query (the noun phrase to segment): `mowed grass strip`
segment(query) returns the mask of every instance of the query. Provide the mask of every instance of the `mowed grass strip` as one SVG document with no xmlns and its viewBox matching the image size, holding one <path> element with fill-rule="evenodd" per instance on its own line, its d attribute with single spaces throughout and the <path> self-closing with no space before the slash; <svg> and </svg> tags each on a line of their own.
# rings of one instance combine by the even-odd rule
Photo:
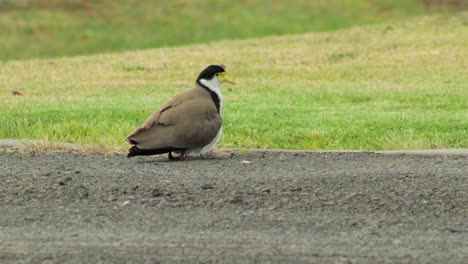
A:
<svg viewBox="0 0 468 264">
<path fill-rule="evenodd" d="M 57 57 L 71 55 L 123 51 L 193 44 L 225 39 L 240 39 L 273 35 L 333 30 L 355 25 L 380 23 L 392 19 L 400 19 L 415 15 L 421 15 L 427 12 L 427 1 L 419 0 L 346 0 L 301 0 L 279 1 L 251 0 L 238 1 L 222 0 L 188 0 L 166 1 L 140 0 L 95 0 L 91 1 L 81 0 L 43 0 L 25 1 L 3 0 L 0 3 L 0 60 Z"/>
<path fill-rule="evenodd" d="M 96 145 L 123 149 L 127 147 L 124 138 L 159 106 L 176 94 L 193 86 L 195 78 L 202 69 L 211 63 L 223 63 L 239 85 L 223 87 L 224 99 L 224 137 L 218 146 L 230 148 L 321 149 L 386 150 L 397 149 L 468 148 L 468 76 L 467 72 L 468 38 L 466 14 L 457 15 L 424 17 L 398 23 L 354 28 L 335 32 L 284 36 L 236 41 L 225 41 L 179 48 L 166 48 L 109 55 L 88 56 L 69 58 L 3 62 L 0 66 L 0 138 L 22 138 Z M 12 91 L 20 92 L 22 96 L 14 96 Z"/>
</svg>

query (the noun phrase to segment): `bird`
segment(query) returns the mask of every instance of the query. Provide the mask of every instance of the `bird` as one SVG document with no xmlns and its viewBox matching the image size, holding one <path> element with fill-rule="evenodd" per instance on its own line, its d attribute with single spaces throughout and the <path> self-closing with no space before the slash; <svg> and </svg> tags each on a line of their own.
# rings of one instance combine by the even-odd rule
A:
<svg viewBox="0 0 468 264">
<path fill-rule="evenodd" d="M 168 153 L 169 160 L 184 160 L 191 152 L 202 156 L 212 149 L 221 138 L 222 134 L 222 118 L 221 114 L 223 105 L 223 99 L 220 88 L 222 84 L 227 83 L 235 84 L 226 73 L 226 67 L 221 64 L 219 65 L 210 65 L 203 70 L 198 76 L 195 82 L 195 87 L 177 95 L 152 113 L 141 126 L 137 127 L 130 135 L 126 137 L 126 141 L 133 146 L 129 150 L 127 156 L 128 158 L 136 156 L 149 155 L 155 155 Z M 180 156 L 175 156 L 171 153 L 176 153 Z"/>
</svg>

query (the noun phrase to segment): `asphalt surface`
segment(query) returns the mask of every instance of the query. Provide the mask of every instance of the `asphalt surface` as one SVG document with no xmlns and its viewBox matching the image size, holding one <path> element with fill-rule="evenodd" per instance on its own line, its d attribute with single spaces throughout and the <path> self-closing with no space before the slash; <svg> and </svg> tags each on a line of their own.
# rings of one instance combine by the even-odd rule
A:
<svg viewBox="0 0 468 264">
<path fill-rule="evenodd" d="M 431 155 L 424 154 L 355 152 L 287 152 L 261 151 L 241 153 L 227 151 L 208 158 L 171 163 L 163 156 L 127 159 L 121 155 L 108 155 L 69 153 L 23 153 L 16 151 L 1 151 L 0 159 L 0 263 L 169 263 L 178 262 L 201 263 L 250 263 L 254 262 L 325 263 L 468 263 L 467 210 L 468 157 L 467 152 Z"/>
</svg>

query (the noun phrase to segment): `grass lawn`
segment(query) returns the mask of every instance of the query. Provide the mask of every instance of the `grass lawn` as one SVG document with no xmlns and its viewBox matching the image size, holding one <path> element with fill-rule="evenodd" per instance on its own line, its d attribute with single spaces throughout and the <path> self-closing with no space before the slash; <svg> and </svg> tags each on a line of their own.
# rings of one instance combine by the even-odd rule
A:
<svg viewBox="0 0 468 264">
<path fill-rule="evenodd" d="M 224 137 L 220 143 L 220 147 L 239 148 L 335 149 L 381 150 L 388 149 L 427 149 L 435 145 L 439 148 L 468 148 L 468 20 L 466 12 L 453 15 L 421 17 L 396 23 L 355 27 L 328 33 L 312 33 L 220 42 L 175 48 L 165 48 L 114 54 L 4 62 L 0 63 L 0 138 L 22 138 L 99 145 L 121 150 L 127 148 L 124 138 L 156 108 L 175 94 L 192 86 L 197 75 L 208 64 L 223 63 L 239 85 L 224 87 Z M 13 96 L 12 91 L 22 92 L 22 96 Z"/>
<path fill-rule="evenodd" d="M 37 0 L 31 1 L 1 0 L 0 5 L 0 60 L 57 57 L 71 55 L 123 51 L 202 43 L 225 39 L 240 39 L 273 35 L 333 30 L 356 25 L 381 23 L 390 19 L 400 19 L 415 15 L 423 15 L 428 7 L 427 0 L 313 0 L 270 1 L 258 0 L 232 1 L 228 0 L 188 0 L 166 1 L 138 0 Z M 455 2 L 464 0 L 451 0 Z"/>
</svg>

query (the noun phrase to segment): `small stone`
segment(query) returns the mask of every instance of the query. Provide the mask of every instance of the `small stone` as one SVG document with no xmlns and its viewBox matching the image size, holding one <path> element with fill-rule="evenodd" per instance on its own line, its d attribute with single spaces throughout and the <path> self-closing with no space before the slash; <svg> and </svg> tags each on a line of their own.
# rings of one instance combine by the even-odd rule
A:
<svg viewBox="0 0 468 264">
<path fill-rule="evenodd" d="M 163 199 L 159 202 L 158 207 L 164 207 L 168 206 L 169 203 L 168 202 L 166 199 Z"/>
<path fill-rule="evenodd" d="M 196 205 L 199 206 L 206 206 L 207 204 L 207 200 L 203 198 L 198 198 L 196 201 Z"/>
<path fill-rule="evenodd" d="M 152 189 L 151 192 L 151 196 L 154 197 L 159 197 L 163 195 L 163 193 L 158 189 Z"/>
<path fill-rule="evenodd" d="M 299 187 L 297 188 L 293 188 L 289 191 L 294 192 L 301 192 L 302 190 L 303 189 Z"/>
<path fill-rule="evenodd" d="M 250 164 L 253 162 L 246 160 L 242 160 L 241 163 L 246 164 Z"/>
<path fill-rule="evenodd" d="M 268 210 L 271 211 L 276 210 L 278 207 L 275 205 L 268 207 Z"/>
<path fill-rule="evenodd" d="M 77 188 L 77 193 L 80 198 L 87 199 L 89 195 L 88 192 L 87 188 L 85 186 L 81 185 Z"/>
<path fill-rule="evenodd" d="M 229 201 L 232 205 L 233 204 L 242 203 L 243 201 L 242 197 L 238 196 L 235 197 Z"/>
<path fill-rule="evenodd" d="M 66 176 L 63 180 L 63 182 L 69 182 L 73 180 L 73 178 L 69 176 L 67 178 Z"/>
<path fill-rule="evenodd" d="M 200 187 L 205 190 L 211 189 L 214 189 L 213 185 L 209 184 L 204 184 Z"/>
</svg>

